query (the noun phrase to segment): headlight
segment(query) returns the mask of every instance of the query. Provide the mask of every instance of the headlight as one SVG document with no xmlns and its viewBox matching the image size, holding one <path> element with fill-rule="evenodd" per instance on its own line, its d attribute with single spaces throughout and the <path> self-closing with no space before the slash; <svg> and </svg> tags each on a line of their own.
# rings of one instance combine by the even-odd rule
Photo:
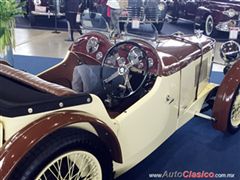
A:
<svg viewBox="0 0 240 180">
<path fill-rule="evenodd" d="M 225 15 L 226 15 L 231 18 L 237 15 L 239 13 L 237 12 L 233 9 L 229 9 L 225 11 L 223 11 L 224 16 Z"/>
<path fill-rule="evenodd" d="M 230 40 L 232 41 L 230 41 L 223 43 L 220 49 L 220 53 L 221 57 L 226 63 L 230 63 L 235 61 L 239 58 L 240 54 L 240 46 L 237 42 Z"/>
<path fill-rule="evenodd" d="M 159 10 L 162 11 L 165 9 L 165 4 L 164 3 L 160 3 L 158 6 Z"/>
<path fill-rule="evenodd" d="M 34 0 L 33 3 L 34 1 L 34 5 L 38 6 L 41 5 L 41 0 Z"/>
</svg>

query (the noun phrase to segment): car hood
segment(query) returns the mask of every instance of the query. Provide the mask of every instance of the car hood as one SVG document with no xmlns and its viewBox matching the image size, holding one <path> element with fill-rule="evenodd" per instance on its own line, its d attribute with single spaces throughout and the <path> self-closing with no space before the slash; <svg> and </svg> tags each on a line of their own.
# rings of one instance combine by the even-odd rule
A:
<svg viewBox="0 0 240 180">
<path fill-rule="evenodd" d="M 202 47 L 204 51 L 208 46 L 212 46 L 215 44 L 215 40 L 213 40 L 213 39 L 203 35 L 201 38 L 191 35 L 186 35 L 181 37 L 171 36 L 162 37 L 160 38 L 160 42 L 157 46 L 156 50 L 159 52 L 164 53 L 169 57 L 171 56 L 176 61 L 180 61 L 182 60 L 191 54 L 193 54 L 196 52 L 200 52 L 200 48 Z"/>
<path fill-rule="evenodd" d="M 159 41 L 161 42 L 157 44 L 157 45 L 156 49 L 160 58 L 161 63 L 162 67 L 162 74 L 165 75 L 169 75 L 174 73 L 185 67 L 190 63 L 194 61 L 200 57 L 204 54 L 211 50 L 215 47 L 215 40 L 210 38 L 206 36 L 202 36 L 201 38 L 196 37 L 198 36 L 190 35 L 185 35 L 181 37 L 174 36 L 162 37 L 161 37 Z"/>
</svg>

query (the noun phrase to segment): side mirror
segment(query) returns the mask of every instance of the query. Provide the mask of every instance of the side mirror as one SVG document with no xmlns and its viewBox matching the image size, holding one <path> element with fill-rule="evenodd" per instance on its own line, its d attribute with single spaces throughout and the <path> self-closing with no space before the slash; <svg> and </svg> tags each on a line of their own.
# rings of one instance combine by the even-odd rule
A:
<svg viewBox="0 0 240 180">
<path fill-rule="evenodd" d="M 240 46 L 237 42 L 230 40 L 232 41 L 230 41 L 223 43 L 220 49 L 220 55 L 223 60 L 228 64 L 229 64 L 237 60 L 240 56 Z"/>
</svg>

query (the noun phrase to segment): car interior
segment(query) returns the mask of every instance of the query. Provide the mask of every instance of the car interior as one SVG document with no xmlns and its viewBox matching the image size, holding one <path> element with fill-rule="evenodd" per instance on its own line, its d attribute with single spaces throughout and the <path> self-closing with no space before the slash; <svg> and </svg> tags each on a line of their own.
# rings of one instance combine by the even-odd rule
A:
<svg viewBox="0 0 240 180">
<path fill-rule="evenodd" d="M 65 100 L 71 97 L 80 96 L 81 101 L 78 103 L 90 103 L 86 99 L 91 99 L 89 94 L 96 94 L 102 101 L 110 115 L 113 118 L 122 113 L 151 90 L 157 77 L 166 71 L 166 74 L 173 73 L 177 70 L 186 66 L 190 61 L 183 63 L 177 61 L 169 62 L 168 58 L 160 60 L 157 50 L 149 43 L 136 37 L 141 30 L 146 33 L 147 38 L 151 40 L 155 37 L 156 30 L 153 25 L 140 26 L 139 30 L 135 31 L 131 24 L 127 24 L 125 28 L 127 28 L 126 33 L 136 35 L 131 40 L 125 39 L 113 43 L 105 34 L 93 31 L 86 33 L 71 45 L 65 58 L 62 62 L 51 68 L 39 74 L 38 77 L 12 68 L 2 64 L 0 71 L 2 84 L 10 83 L 7 87 L 16 86 L 17 91 L 22 93 L 18 99 L 13 91 L 9 92 L 0 87 L 1 94 L 4 94 L 4 97 L 10 97 L 7 99 L 1 98 L 4 103 L 11 102 L 17 104 L 21 107 L 20 103 L 25 103 L 25 107 L 28 103 L 37 104 L 44 104 L 45 100 L 49 102 L 51 98 L 55 104 L 54 108 L 59 108 L 58 101 L 62 98 Z M 178 43 L 182 44 L 187 43 L 194 44 L 177 35 L 176 36 L 164 37 L 160 43 L 169 42 Z M 96 14 L 93 19 L 92 14 L 84 16 L 85 20 L 82 24 L 85 26 L 93 26 L 100 23 L 93 23 L 92 20 L 103 21 Z M 171 49 L 161 48 L 161 52 L 171 54 Z M 184 52 L 184 46 L 179 49 Z M 27 96 L 31 91 L 32 95 L 28 97 Z M 13 79 L 13 82 L 9 82 L 9 79 Z M 68 103 L 70 107 L 73 103 Z M 185 52 L 186 56 L 190 53 Z M 73 101 L 74 106 L 77 102 Z M 104 30 L 108 27 L 104 26 Z M 27 113 L 27 109 L 23 112 Z M 165 69 L 162 68 L 163 64 Z"/>
<path fill-rule="evenodd" d="M 97 95 L 103 102 L 110 115 L 113 114 L 119 114 L 124 111 L 148 92 L 154 84 L 157 74 L 156 75 L 158 65 L 157 64 L 157 59 L 151 51 L 147 51 L 139 43 L 132 41 L 124 41 L 113 45 L 105 35 L 96 32 L 86 34 L 71 46 L 68 54 L 63 62 L 51 69 L 40 74 L 39 77 L 47 81 L 62 85 L 73 90 L 78 93 L 88 93 Z"/>
</svg>

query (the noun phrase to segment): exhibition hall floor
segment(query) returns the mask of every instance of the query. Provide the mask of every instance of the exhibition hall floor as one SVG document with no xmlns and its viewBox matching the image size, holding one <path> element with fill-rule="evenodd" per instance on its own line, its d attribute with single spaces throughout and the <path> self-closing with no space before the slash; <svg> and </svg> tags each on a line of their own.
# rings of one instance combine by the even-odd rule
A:
<svg viewBox="0 0 240 180">
<path fill-rule="evenodd" d="M 72 42 L 64 41 L 66 40 L 68 36 L 67 32 L 62 31 L 62 32 L 57 34 L 55 33 L 51 33 L 54 31 L 47 30 L 25 29 L 16 28 L 15 30 L 16 40 L 16 47 L 14 53 L 14 54 L 18 55 L 35 56 L 49 57 L 56 58 L 63 58 Z"/>
</svg>

